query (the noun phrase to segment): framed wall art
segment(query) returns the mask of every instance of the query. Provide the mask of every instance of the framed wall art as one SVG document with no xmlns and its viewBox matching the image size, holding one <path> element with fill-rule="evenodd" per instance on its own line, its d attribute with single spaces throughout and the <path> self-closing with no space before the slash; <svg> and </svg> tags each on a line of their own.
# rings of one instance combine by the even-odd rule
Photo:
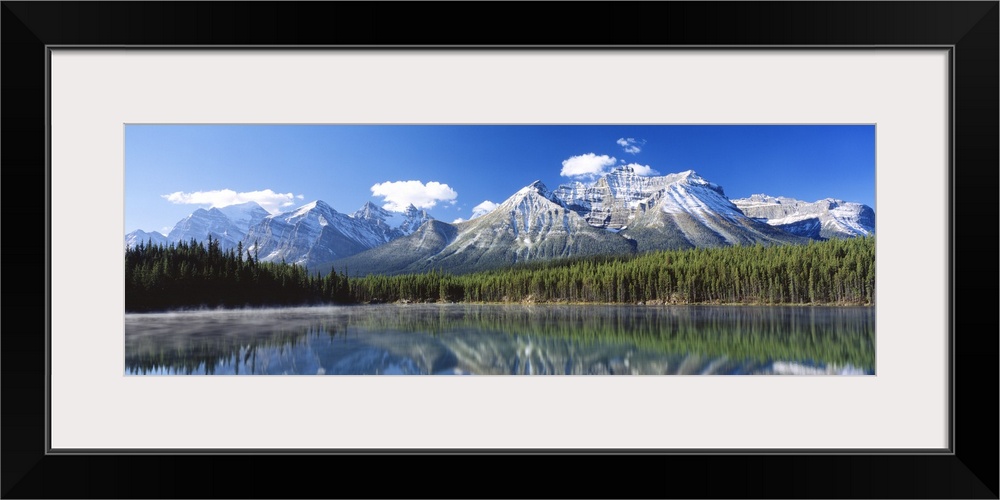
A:
<svg viewBox="0 0 1000 500">
<path fill-rule="evenodd" d="M 483 454 L 532 460 L 554 453 L 575 460 L 627 455 L 686 470 L 758 470 L 744 482 L 704 486 L 683 496 L 997 496 L 996 469 L 975 457 L 997 449 L 966 416 L 996 409 L 961 382 L 994 375 L 996 338 L 995 321 L 966 310 L 961 299 L 987 292 L 973 280 L 972 232 L 995 206 L 997 91 L 996 2 L 857 4 L 662 4 L 680 19 L 702 14 L 716 20 L 700 33 L 670 17 L 666 34 L 613 45 L 582 35 L 571 45 L 515 44 L 452 26 L 425 26 L 406 44 L 393 28 L 416 6 L 365 4 L 95 4 L 4 2 L 5 101 L 38 104 L 4 108 L 8 186 L 44 185 L 44 204 L 19 202 L 7 208 L 8 235 L 31 229 L 44 257 L 44 329 L 4 336 L 5 455 L 4 496 L 144 494 L 112 472 L 86 487 L 41 481 L 77 462 L 104 472 L 114 458 L 129 455 L 129 475 L 157 477 L 163 458 L 192 474 L 197 464 L 260 460 L 280 470 L 310 459 L 392 464 L 418 453 L 434 461 Z M 172 484 L 153 496 L 216 496 Z M 792 467 L 808 482 L 781 482 L 775 468 Z M 732 23 L 749 17 L 768 21 L 734 31 Z M 585 5 L 576 15 L 593 21 L 599 9 Z M 237 487 L 238 496 L 283 494 Z"/>
</svg>

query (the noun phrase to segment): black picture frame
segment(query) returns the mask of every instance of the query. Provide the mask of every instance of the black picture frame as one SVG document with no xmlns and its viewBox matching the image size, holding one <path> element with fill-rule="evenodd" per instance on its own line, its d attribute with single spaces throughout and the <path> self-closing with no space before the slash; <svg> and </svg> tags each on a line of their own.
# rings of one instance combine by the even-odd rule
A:
<svg viewBox="0 0 1000 500">
<path fill-rule="evenodd" d="M 998 498 L 997 316 L 994 309 L 981 310 L 972 303 L 997 304 L 995 232 L 998 191 L 999 2 L 727 2 L 557 3 L 544 10 L 534 3 L 112 2 L 3 2 L 0 11 L 2 83 L 2 163 L 5 179 L 3 256 L 10 270 L 40 272 L 43 277 L 19 279 L 7 288 L 2 346 L 2 494 L 4 498 L 195 497 L 523 497 L 861 498 Z M 952 383 L 951 451 L 933 454 L 720 454 L 494 454 L 488 463 L 475 453 L 318 455 L 304 454 L 49 454 L 46 441 L 49 254 L 47 180 L 47 46 L 273 46 L 414 45 L 433 46 L 662 46 L 951 47 L 953 114 L 951 237 Z M 374 485 L 360 481 L 369 470 L 385 478 Z M 451 485 L 472 483 L 483 487 L 471 492 Z M 531 490 L 517 473 L 535 477 Z M 568 465 L 572 478 L 558 472 Z M 318 477 L 304 471 L 326 471 Z"/>
</svg>

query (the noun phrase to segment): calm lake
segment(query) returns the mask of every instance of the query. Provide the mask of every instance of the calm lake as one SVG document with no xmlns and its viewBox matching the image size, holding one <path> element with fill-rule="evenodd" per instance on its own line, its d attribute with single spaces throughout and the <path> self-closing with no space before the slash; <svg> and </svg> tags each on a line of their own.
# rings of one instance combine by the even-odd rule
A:
<svg viewBox="0 0 1000 500">
<path fill-rule="evenodd" d="M 275 375 L 464 374 L 501 375 L 515 374 L 632 375 L 773 374 L 860 375 L 875 374 L 875 308 L 867 307 L 634 306 L 574 305 L 470 305 L 466 304 L 400 305 L 375 305 L 205 311 L 125 315 L 125 372 L 129 375 L 157 374 Z"/>
</svg>

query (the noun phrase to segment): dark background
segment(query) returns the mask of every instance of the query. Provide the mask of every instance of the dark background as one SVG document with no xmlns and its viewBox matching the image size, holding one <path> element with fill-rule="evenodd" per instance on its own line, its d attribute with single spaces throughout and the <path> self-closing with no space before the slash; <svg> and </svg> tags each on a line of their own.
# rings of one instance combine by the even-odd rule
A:
<svg viewBox="0 0 1000 500">
<path fill-rule="evenodd" d="M 998 2 L 986 2 L 678 2 L 554 3 L 543 12 L 537 3 L 111 2 L 3 2 L 0 10 L 2 101 L 3 234 L 9 237 L 1 249 L 8 270 L 0 365 L 2 372 L 2 494 L 4 498 L 101 498 L 508 497 L 864 498 L 998 498 L 997 290 L 998 140 Z M 259 455 L 210 454 L 46 454 L 45 423 L 48 250 L 45 241 L 48 212 L 45 153 L 45 45 L 255 45 L 270 45 L 548 45 L 739 45 L 954 46 L 954 162 L 952 170 L 952 263 L 954 452 L 925 455 L 851 453 L 795 454 L 649 454 L 499 453 L 462 455 L 435 453 L 325 455 L 321 454 Z M 628 425 L 626 415 L 607 425 Z"/>
</svg>

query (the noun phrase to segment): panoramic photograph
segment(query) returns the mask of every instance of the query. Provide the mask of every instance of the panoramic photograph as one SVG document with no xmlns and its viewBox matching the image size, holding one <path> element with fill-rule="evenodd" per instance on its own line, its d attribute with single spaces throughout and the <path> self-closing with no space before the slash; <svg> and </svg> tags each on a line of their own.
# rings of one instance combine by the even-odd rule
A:
<svg viewBox="0 0 1000 500">
<path fill-rule="evenodd" d="M 875 301 L 875 125 L 125 125 L 124 346 L 126 375 L 876 375 Z"/>
</svg>

